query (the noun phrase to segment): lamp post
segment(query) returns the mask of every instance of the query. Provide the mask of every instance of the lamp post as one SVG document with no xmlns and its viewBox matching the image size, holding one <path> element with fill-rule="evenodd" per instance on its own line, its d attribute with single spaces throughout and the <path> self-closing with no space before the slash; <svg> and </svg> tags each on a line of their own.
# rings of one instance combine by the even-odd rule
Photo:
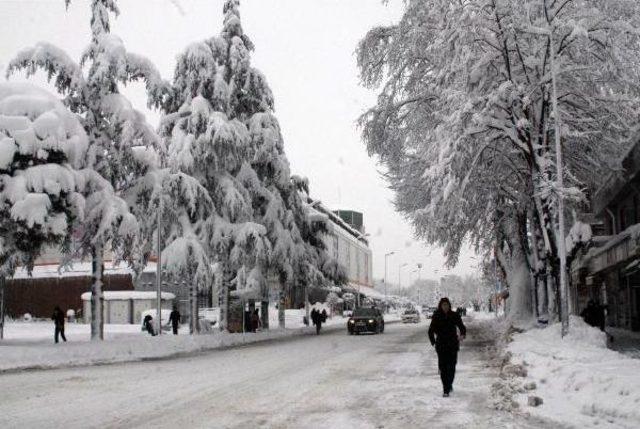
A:
<svg viewBox="0 0 640 429">
<path fill-rule="evenodd" d="M 421 273 L 422 263 L 417 263 L 418 278 L 418 282 L 417 286 L 418 290 L 418 304 L 420 307 L 421 303 L 421 289 L 420 291 L 421 285 L 420 286 L 421 278 Z"/>
<path fill-rule="evenodd" d="M 390 256 L 395 254 L 395 250 L 391 252 L 385 254 L 385 265 L 384 278 L 385 298 L 385 309 L 387 313 L 388 311 L 388 300 L 387 279 L 387 258 Z"/>
<path fill-rule="evenodd" d="M 162 331 L 161 312 L 161 287 L 162 283 L 161 272 L 161 219 L 162 203 L 162 199 L 160 199 L 158 208 L 157 217 L 157 265 L 156 276 L 157 298 L 157 321 L 158 335 L 161 335 Z"/>
</svg>

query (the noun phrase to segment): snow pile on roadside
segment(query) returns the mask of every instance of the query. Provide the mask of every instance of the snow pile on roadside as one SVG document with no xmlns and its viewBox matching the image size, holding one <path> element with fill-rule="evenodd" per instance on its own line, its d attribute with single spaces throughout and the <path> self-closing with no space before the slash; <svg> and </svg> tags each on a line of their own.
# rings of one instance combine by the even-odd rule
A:
<svg viewBox="0 0 640 429">
<path fill-rule="evenodd" d="M 0 341 L 0 372 L 34 368 L 53 368 L 125 362 L 165 358 L 204 351 L 289 337 L 298 335 L 315 334 L 315 328 L 303 326 L 301 313 L 294 309 L 296 313 L 287 318 L 287 328 L 283 330 L 277 328 L 277 320 L 271 320 L 271 329 L 256 333 L 234 334 L 216 331 L 210 334 L 194 335 L 165 335 L 152 337 L 140 330 L 140 325 L 105 325 L 105 342 L 90 342 L 89 325 L 70 323 L 66 325 L 66 336 L 69 341 L 65 343 L 53 344 L 53 325 L 49 322 L 14 322 L 7 325 L 5 340 Z M 346 318 L 337 316 L 328 320 L 322 329 L 339 330 L 346 327 Z M 396 315 L 389 315 L 384 317 L 387 324 L 400 320 Z M 186 333 L 188 328 L 184 324 L 179 333 Z"/>
<path fill-rule="evenodd" d="M 534 415 L 576 427 L 603 427 L 636 428 L 640 419 L 640 361 L 629 358 L 617 352 L 607 349 L 605 334 L 585 324 L 580 318 L 571 316 L 570 334 L 561 339 L 559 323 L 543 329 L 533 329 L 523 333 L 513 335 L 513 341 L 506 348 L 512 355 L 509 365 L 526 368 L 523 385 L 529 385 L 534 392 L 523 393 L 523 388 L 514 397 Z M 544 402 L 539 407 L 527 407 L 527 400 L 530 395 L 540 396 Z M 511 382 L 518 379 L 512 377 Z"/>
<path fill-rule="evenodd" d="M 302 333 L 298 330 L 271 330 L 266 332 L 239 334 L 219 333 L 192 336 L 188 335 L 166 335 L 151 337 L 143 334 L 98 342 L 71 342 L 56 344 L 23 345 L 0 343 L 0 372 L 4 371 L 34 368 L 51 368 L 123 362 L 164 358 L 184 354 L 282 338 Z"/>
<path fill-rule="evenodd" d="M 469 317 L 473 318 L 475 320 L 481 321 L 490 320 L 488 321 L 497 319 L 496 314 L 495 312 L 477 311 L 470 309 L 469 308 L 468 313 Z"/>
</svg>

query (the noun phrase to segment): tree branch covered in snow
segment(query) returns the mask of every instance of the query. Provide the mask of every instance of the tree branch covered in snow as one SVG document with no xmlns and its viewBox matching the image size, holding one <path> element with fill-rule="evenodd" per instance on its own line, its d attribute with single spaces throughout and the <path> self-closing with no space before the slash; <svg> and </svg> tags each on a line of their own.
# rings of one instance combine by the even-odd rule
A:
<svg viewBox="0 0 640 429">
<path fill-rule="evenodd" d="M 118 85 L 143 79 L 150 95 L 149 105 L 160 104 L 167 91 L 167 84 L 163 82 L 154 66 L 145 58 L 127 52 L 121 39 L 110 32 L 110 14 L 119 14 L 115 0 L 92 0 L 90 4 L 91 16 L 91 40 L 77 65 L 63 51 L 47 43 L 41 43 L 20 53 L 8 66 L 9 75 L 24 69 L 30 75 L 41 69 L 45 71 L 49 80 L 55 79 L 56 88 L 65 97 L 64 101 L 68 108 L 79 117 L 89 144 L 85 159 L 87 170 L 84 174 L 85 220 L 79 232 L 78 255 L 91 257 L 94 263 L 92 294 L 92 338 L 100 337 L 102 320 L 98 316 L 103 312 L 98 308 L 101 296 L 103 253 L 105 246 L 112 246 L 116 260 L 124 259 L 137 270 L 141 269 L 147 256 L 145 240 L 150 237 L 140 235 L 142 223 L 150 221 L 151 216 L 135 216 L 132 211 L 149 193 L 133 194 L 142 188 L 139 181 L 146 182 L 158 176 L 152 174 L 158 167 L 164 148 L 160 139 L 144 118 L 119 91 Z"/>
<path fill-rule="evenodd" d="M 75 115 L 69 112 L 59 100 L 46 91 L 27 84 L 0 83 L 0 277 L 12 276 L 18 266 L 24 266 L 30 273 L 36 259 L 46 246 L 70 247 L 71 229 L 75 222 L 85 219 L 86 210 L 83 195 L 86 186 L 84 160 L 88 145 L 88 138 Z"/>
<path fill-rule="evenodd" d="M 596 188 L 599 175 L 617 166 L 612 163 L 626 148 L 636 126 L 640 104 L 638 65 L 640 6 L 632 0 L 595 0 L 587 7 L 580 1 L 551 2 L 543 0 L 472 0 L 464 2 L 441 0 L 428 3 L 408 0 L 404 16 L 397 25 L 373 28 L 359 44 L 358 59 L 363 85 L 380 89 L 377 105 L 360 118 L 363 137 L 370 153 L 378 156 L 387 169 L 386 176 L 396 194 L 395 205 L 412 221 L 418 235 L 431 243 L 443 246 L 450 264 L 455 264 L 461 247 L 469 240 L 479 249 L 503 248 L 499 236 L 523 249 L 525 258 L 517 258 L 531 270 L 532 281 L 557 277 L 559 268 L 556 244 L 566 234 L 557 230 L 556 200 L 561 193 L 574 206 L 583 199 L 583 190 Z M 559 190 L 555 173 L 554 131 L 556 119 L 552 108 L 551 75 L 557 78 L 564 159 L 565 188 Z M 529 288 L 530 281 L 510 286 Z M 552 70 L 550 56 L 555 56 L 556 69 Z"/>
</svg>

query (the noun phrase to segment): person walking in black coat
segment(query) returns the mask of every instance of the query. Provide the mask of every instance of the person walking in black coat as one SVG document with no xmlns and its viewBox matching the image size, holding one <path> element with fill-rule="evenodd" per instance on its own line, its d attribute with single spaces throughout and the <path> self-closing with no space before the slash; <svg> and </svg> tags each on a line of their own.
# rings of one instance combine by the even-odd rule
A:
<svg viewBox="0 0 640 429">
<path fill-rule="evenodd" d="M 445 297 L 440 300 L 437 310 L 434 312 L 428 332 L 428 334 L 431 345 L 435 347 L 438 357 L 438 365 L 443 388 L 443 396 L 447 398 L 453 389 L 452 386 L 454 381 L 459 347 L 458 328 L 462 339 L 466 336 L 466 328 L 463 323 L 460 315 L 452 310 L 450 300 Z"/>
<path fill-rule="evenodd" d="M 181 316 L 177 308 L 174 304 L 172 312 L 170 313 L 169 320 L 172 326 L 172 330 L 174 335 L 178 335 L 178 332 L 179 324 L 181 320 Z"/>
<path fill-rule="evenodd" d="M 156 334 L 153 324 L 153 318 L 151 315 L 147 314 L 144 318 L 143 323 L 143 330 L 146 330 L 151 336 L 155 336 Z"/>
<path fill-rule="evenodd" d="M 311 319 L 316 328 L 316 333 L 319 335 L 321 328 L 322 320 L 322 316 L 320 312 L 316 309 L 314 308 L 311 313 Z"/>
<path fill-rule="evenodd" d="M 53 313 L 51 318 L 54 322 L 55 327 L 54 336 L 55 343 L 59 343 L 59 337 L 60 335 L 65 343 L 67 341 L 64 332 L 65 326 L 65 317 L 64 313 L 59 306 L 56 306 Z"/>
</svg>

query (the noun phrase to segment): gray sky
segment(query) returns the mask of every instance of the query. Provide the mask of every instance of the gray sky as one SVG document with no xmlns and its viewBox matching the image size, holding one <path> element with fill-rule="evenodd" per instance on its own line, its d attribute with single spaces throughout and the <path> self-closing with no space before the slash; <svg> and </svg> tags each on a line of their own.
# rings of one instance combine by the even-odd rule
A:
<svg viewBox="0 0 640 429">
<path fill-rule="evenodd" d="M 392 195 L 379 175 L 379 166 L 367 154 L 355 124 L 357 117 L 368 107 L 375 103 L 375 94 L 359 86 L 354 50 L 357 43 L 372 26 L 397 21 L 402 12 L 401 1 L 392 0 L 385 7 L 380 0 L 241 0 L 241 10 L 244 29 L 256 46 L 252 61 L 266 76 L 275 95 L 276 110 L 284 135 L 286 152 L 293 172 L 309 178 L 313 196 L 332 208 L 348 208 L 362 211 L 373 254 L 374 277 L 382 278 L 384 274 L 384 253 L 394 251 L 398 253 L 389 258 L 388 283 L 398 283 L 398 265 L 408 263 L 402 271 L 402 284 L 407 285 L 417 262 L 423 263 L 422 278 L 436 278 L 447 273 L 465 274 L 473 272 L 476 262 L 471 251 L 465 251 L 457 267 L 450 271 L 444 270 L 442 251 L 414 241 L 409 224 L 393 210 Z M 128 50 L 145 55 L 153 61 L 165 78 L 171 79 L 176 56 L 187 44 L 218 34 L 222 24 L 222 0 L 118 0 L 122 15 L 114 22 L 113 31 L 124 40 Z M 89 19 L 88 0 L 74 0 L 66 13 L 63 0 L 0 0 L 0 16 L 4 17 L 0 31 L 0 68 L 3 77 L 6 64 L 19 50 L 41 41 L 47 41 L 65 49 L 74 59 L 78 59 L 89 38 Z M 137 84 L 124 89 L 136 107 L 146 112 L 151 123 L 157 123 L 158 113 L 146 111 L 144 89 Z M 44 76 L 31 81 L 44 85 Z"/>
</svg>

